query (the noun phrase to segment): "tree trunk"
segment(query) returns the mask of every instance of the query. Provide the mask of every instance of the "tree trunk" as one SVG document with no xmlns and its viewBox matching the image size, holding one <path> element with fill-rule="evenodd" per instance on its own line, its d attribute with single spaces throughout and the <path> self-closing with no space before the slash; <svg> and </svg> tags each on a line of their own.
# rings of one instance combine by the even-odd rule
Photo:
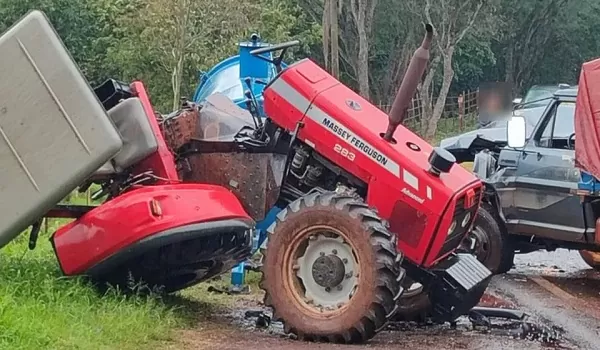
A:
<svg viewBox="0 0 600 350">
<path fill-rule="evenodd" d="M 187 0 L 179 0 L 177 5 L 178 7 L 175 12 L 178 18 L 175 18 L 176 34 L 177 40 L 172 51 L 174 62 L 172 74 L 173 103 L 172 110 L 176 110 L 180 108 L 181 89 L 184 67 L 184 61 L 186 53 L 186 40 L 188 36 L 188 26 L 190 14 L 189 3 Z"/>
<path fill-rule="evenodd" d="M 443 55 L 443 81 L 431 116 L 428 122 L 427 132 L 424 136 L 427 141 L 432 141 L 435 137 L 437 129 L 437 125 L 444 111 L 446 100 L 454 74 L 452 66 L 452 59 L 454 50 L 454 46 L 452 46 L 447 49 L 446 54 Z"/>
<path fill-rule="evenodd" d="M 366 99 L 369 99 L 369 65 L 369 59 L 368 55 L 369 51 L 369 47 L 368 36 L 363 24 L 359 24 L 358 29 L 359 48 L 358 52 L 357 73 L 357 77 L 359 85 L 359 91 L 360 95 Z"/>
<path fill-rule="evenodd" d="M 324 0 L 323 16 L 322 17 L 323 36 L 322 41 L 323 39 L 323 54 L 325 65 L 325 69 L 329 71 L 330 65 L 330 55 L 329 57 L 330 49 L 330 36 L 331 32 L 330 19 L 331 17 L 329 13 L 330 11 L 330 3 L 331 3 L 337 0 Z"/>
<path fill-rule="evenodd" d="M 511 87 L 512 93 L 515 94 L 518 92 L 517 86 L 515 83 L 515 79 L 514 72 L 515 68 L 514 63 L 514 43 L 510 42 L 508 45 L 505 57 L 505 80 Z"/>
<path fill-rule="evenodd" d="M 340 70 L 339 63 L 339 31 L 338 12 L 339 0 L 328 0 L 330 4 L 329 15 L 331 32 L 330 30 L 331 53 L 331 74 L 335 77 L 339 79 Z"/>
<path fill-rule="evenodd" d="M 421 118 L 420 122 L 421 126 L 421 135 L 423 136 L 427 134 L 429 125 L 429 121 L 433 114 L 433 96 L 432 85 L 434 76 L 437 69 L 437 66 L 440 60 L 440 56 L 435 56 L 431 62 L 429 69 L 421 86 L 419 96 L 421 99 Z"/>
</svg>

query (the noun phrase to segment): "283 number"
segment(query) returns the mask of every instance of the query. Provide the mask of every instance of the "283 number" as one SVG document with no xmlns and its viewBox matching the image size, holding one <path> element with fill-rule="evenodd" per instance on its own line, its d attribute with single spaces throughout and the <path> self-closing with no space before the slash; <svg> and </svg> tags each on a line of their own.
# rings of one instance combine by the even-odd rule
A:
<svg viewBox="0 0 600 350">
<path fill-rule="evenodd" d="M 351 161 L 354 161 L 355 157 L 355 154 L 347 149 L 338 144 L 335 144 L 334 149 L 337 153 L 341 154 L 343 157 L 347 158 Z"/>
</svg>

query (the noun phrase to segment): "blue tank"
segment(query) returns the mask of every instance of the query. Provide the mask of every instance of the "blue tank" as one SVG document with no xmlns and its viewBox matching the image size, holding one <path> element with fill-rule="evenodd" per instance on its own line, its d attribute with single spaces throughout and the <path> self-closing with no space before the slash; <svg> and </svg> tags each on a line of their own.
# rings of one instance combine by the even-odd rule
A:
<svg viewBox="0 0 600 350">
<path fill-rule="evenodd" d="M 219 92 L 227 96 L 235 103 L 242 108 L 246 109 L 246 100 L 245 91 L 249 89 L 245 81 L 249 77 L 251 89 L 257 101 L 260 116 L 264 116 L 263 109 L 263 98 L 262 94 L 266 84 L 274 78 L 277 74 L 275 66 L 273 64 L 251 54 L 250 51 L 259 48 L 271 46 L 272 45 L 261 41 L 258 35 L 253 34 L 250 41 L 238 43 L 238 55 L 230 57 L 222 61 L 205 73 L 201 73 L 199 79 L 199 84 L 194 94 L 193 101 L 198 103 L 204 100 L 208 96 L 214 93 Z M 272 53 L 267 53 L 262 55 L 268 59 L 272 59 Z M 285 63 L 281 67 L 286 68 Z"/>
</svg>

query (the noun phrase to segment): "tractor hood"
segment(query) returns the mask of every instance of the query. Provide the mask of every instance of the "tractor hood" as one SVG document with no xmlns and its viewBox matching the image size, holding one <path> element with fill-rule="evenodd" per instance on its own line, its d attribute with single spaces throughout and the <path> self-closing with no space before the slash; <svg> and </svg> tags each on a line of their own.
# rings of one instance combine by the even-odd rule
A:
<svg viewBox="0 0 600 350">
<path fill-rule="evenodd" d="M 491 149 L 505 147 L 507 140 L 507 121 L 503 120 L 499 120 L 491 123 L 482 128 L 474 130 L 455 136 L 444 139 L 440 142 L 440 147 L 444 148 L 449 151 L 456 157 L 458 162 L 472 161 L 475 153 L 483 149 Z M 526 138 L 530 135 L 543 113 L 547 106 L 538 107 L 514 111 L 515 115 L 521 115 L 525 117 L 526 123 Z"/>
<path fill-rule="evenodd" d="M 597 178 L 600 178 L 600 150 L 600 59 L 596 59 L 591 61 L 584 63 L 581 70 L 579 84 L 579 89 L 576 101 L 575 116 L 575 132 L 576 136 L 575 149 L 576 166 Z"/>
</svg>

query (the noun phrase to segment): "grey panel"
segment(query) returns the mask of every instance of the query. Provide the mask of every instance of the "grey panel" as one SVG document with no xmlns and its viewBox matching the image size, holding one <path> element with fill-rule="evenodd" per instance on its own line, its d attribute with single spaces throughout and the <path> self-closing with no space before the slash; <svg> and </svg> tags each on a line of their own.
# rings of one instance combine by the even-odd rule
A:
<svg viewBox="0 0 600 350">
<path fill-rule="evenodd" d="M 0 150 L 0 248 L 7 243 L 50 209 L 117 153 L 122 145 L 120 136 L 101 105 L 44 14 L 38 11 L 32 11 L 0 37 L 0 50 L 2 57 L 0 68 Z"/>
<path fill-rule="evenodd" d="M 108 111 L 108 115 L 112 120 L 117 128 L 123 140 L 123 146 L 120 152 L 114 158 L 114 163 L 117 171 L 122 171 L 147 157 L 156 151 L 158 147 L 157 141 L 142 104 L 139 98 L 134 97 L 125 100 Z"/>
</svg>

